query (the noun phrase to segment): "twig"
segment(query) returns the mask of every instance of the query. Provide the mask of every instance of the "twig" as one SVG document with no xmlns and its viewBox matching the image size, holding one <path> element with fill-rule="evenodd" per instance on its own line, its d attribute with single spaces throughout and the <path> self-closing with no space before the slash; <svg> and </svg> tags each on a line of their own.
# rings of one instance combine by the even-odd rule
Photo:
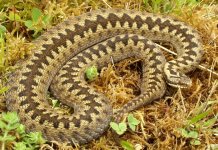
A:
<svg viewBox="0 0 218 150">
<path fill-rule="evenodd" d="M 218 85 L 218 80 L 215 80 L 215 81 L 212 85 L 210 92 L 207 98 L 207 101 L 209 101 L 212 95 L 217 91 Z"/>
<path fill-rule="evenodd" d="M 216 76 L 217 77 L 218 77 L 218 73 L 210 69 L 208 69 L 208 68 L 203 66 L 199 64 L 197 67 L 202 70 L 207 71 L 212 74 Z M 170 53 L 176 56 L 178 54 L 174 52 L 158 44 L 156 44 L 157 46 Z"/>
<path fill-rule="evenodd" d="M 181 100 L 184 112 L 188 112 L 187 111 L 184 100 L 185 100 L 182 94 L 181 88 L 178 89 L 178 90 L 180 98 L 181 98 Z"/>
<path fill-rule="evenodd" d="M 105 0 L 102 0 L 110 9 L 111 7 Z"/>
</svg>

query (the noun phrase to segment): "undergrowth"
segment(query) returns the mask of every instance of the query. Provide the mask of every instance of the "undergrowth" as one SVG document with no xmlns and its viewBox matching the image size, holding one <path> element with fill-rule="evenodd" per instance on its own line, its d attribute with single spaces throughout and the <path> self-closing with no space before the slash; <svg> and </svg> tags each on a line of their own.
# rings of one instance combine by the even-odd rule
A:
<svg viewBox="0 0 218 150">
<path fill-rule="evenodd" d="M 43 138 L 41 133 L 39 132 L 34 132 L 26 133 L 25 130 L 25 126 L 19 123 L 20 120 L 19 119 L 16 112 L 9 112 L 7 113 L 3 113 L 1 114 L 0 123 L 0 131 L 1 150 L 9 149 L 24 150 L 31 150 L 38 149 L 45 141 Z"/>
<path fill-rule="evenodd" d="M 129 1 L 123 0 L 80 0 L 46 1 L 28 0 L 24 1 L 20 0 L 2 0 L 0 3 L 0 71 L 1 75 L 0 86 L 0 108 L 1 112 L 0 125 L 0 133 L 1 149 L 39 149 L 39 145 L 43 149 L 120 149 L 113 140 L 111 131 L 109 131 L 101 138 L 87 145 L 75 148 L 62 143 L 54 142 L 47 144 L 42 144 L 45 142 L 40 133 L 26 133 L 23 125 L 19 123 L 19 119 L 15 113 L 6 113 L 4 94 L 8 89 L 5 85 L 7 79 L 7 75 L 14 69 L 13 65 L 21 59 L 23 59 L 29 55 L 33 46 L 31 42 L 52 26 L 55 25 L 70 16 L 78 15 L 95 9 L 104 8 L 116 8 L 133 9 L 143 11 L 147 11 L 155 13 L 168 14 L 186 22 L 196 28 L 202 38 L 205 54 L 202 64 L 218 73 L 217 57 L 218 33 L 217 27 L 218 21 L 218 5 L 215 0 L 187 0 L 183 1 L 179 0 L 133 0 Z M 208 149 L 217 150 L 218 136 L 218 94 L 217 89 L 218 83 L 214 75 L 198 69 L 189 74 L 193 80 L 193 84 L 191 88 L 186 90 L 179 90 L 168 87 L 165 97 L 130 114 L 125 121 L 120 124 L 112 123 L 111 126 L 117 133 L 122 133 L 122 147 L 128 150 L 135 149 L 139 150 L 144 148 L 149 149 Z M 111 99 L 111 102 L 115 108 L 119 107 L 134 97 L 139 93 L 140 76 L 138 60 L 129 59 L 102 69 L 101 73 L 93 72 L 88 72 L 91 77 L 100 76 L 91 85 Z M 53 101 L 53 106 L 55 107 L 60 105 L 57 101 Z"/>
</svg>

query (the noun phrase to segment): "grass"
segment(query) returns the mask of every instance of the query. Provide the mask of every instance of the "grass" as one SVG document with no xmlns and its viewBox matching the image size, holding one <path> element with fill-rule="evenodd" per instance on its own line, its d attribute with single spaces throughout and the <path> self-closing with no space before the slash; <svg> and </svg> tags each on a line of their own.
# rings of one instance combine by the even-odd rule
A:
<svg viewBox="0 0 218 150">
<path fill-rule="evenodd" d="M 140 10 L 169 15 L 184 21 L 197 29 L 203 41 L 203 45 L 205 53 L 202 64 L 218 73 L 217 57 L 218 58 L 217 48 L 218 42 L 217 19 L 218 5 L 215 1 L 207 0 L 202 1 L 192 0 L 181 1 L 177 0 L 113 0 L 109 1 L 105 0 L 75 0 L 71 1 L 65 0 L 57 2 L 47 1 L 38 2 L 33 0 L 27 0 L 25 3 L 19 0 L 2 0 L 0 3 L 0 71 L 1 75 L 0 86 L 0 112 L 2 112 L 0 120 L 2 119 L 3 112 L 6 112 L 4 97 L 4 92 L 9 88 L 4 86 L 7 79 L 7 75 L 14 69 L 13 65 L 18 61 L 28 56 L 31 52 L 32 46 L 31 41 L 38 37 L 44 31 L 54 25 L 73 15 L 79 15 L 83 13 L 94 9 L 114 7 L 119 8 Z M 218 82 L 216 77 L 208 72 L 197 69 L 189 74 L 194 82 L 190 89 L 179 90 L 168 87 L 166 94 L 163 98 L 151 104 L 133 112 L 133 117 L 140 121 L 133 131 L 129 130 L 122 135 L 123 143 L 126 149 L 133 147 L 140 149 L 205 149 L 207 148 L 216 149 L 218 141 L 218 123 L 217 119 L 218 109 L 218 94 L 217 90 Z M 112 64 L 102 69 L 100 76 L 96 81 L 91 83 L 98 91 L 104 93 L 111 99 L 112 103 L 115 108 L 119 107 L 134 97 L 139 93 L 140 76 L 138 60 L 128 59 L 114 65 Z M 65 144 L 54 142 L 41 145 L 41 149 L 101 149 L 105 150 L 114 149 L 120 149 L 113 140 L 111 130 L 99 139 L 88 144 L 77 148 L 73 148 Z M 0 143 L 9 149 L 16 145 L 14 143 L 20 141 L 17 139 L 13 139 L 12 143 Z M 3 136 L 6 130 L 1 128 L 0 135 Z M 9 135 L 13 136 L 17 133 L 13 131 Z M 20 147 L 24 145 L 20 144 Z"/>
</svg>

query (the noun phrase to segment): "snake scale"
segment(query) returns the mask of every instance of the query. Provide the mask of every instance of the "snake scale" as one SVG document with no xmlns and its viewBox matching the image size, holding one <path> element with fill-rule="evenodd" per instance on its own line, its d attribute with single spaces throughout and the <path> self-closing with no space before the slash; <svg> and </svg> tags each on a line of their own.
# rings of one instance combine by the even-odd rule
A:
<svg viewBox="0 0 218 150">
<path fill-rule="evenodd" d="M 103 134 L 108 127 L 109 123 L 113 117 L 118 118 L 124 113 L 131 111 L 163 96 L 166 88 L 165 81 L 170 85 L 177 87 L 185 87 L 191 84 L 191 80 L 184 74 L 194 69 L 201 59 L 203 52 L 200 38 L 196 31 L 182 22 L 165 16 L 131 10 L 113 9 L 97 10 L 78 16 L 70 18 L 54 27 L 49 30 L 34 41 L 35 47 L 32 54 L 24 61 L 18 63 L 19 68 L 12 73 L 9 78 L 8 85 L 10 88 L 6 94 L 6 104 L 9 111 L 16 111 L 20 117 L 21 121 L 26 127 L 28 131 L 41 131 L 47 140 L 53 140 L 75 144 L 83 144 L 87 143 Z M 84 74 L 85 70 L 91 66 L 96 65 L 99 69 L 107 64 L 111 60 L 111 56 L 116 62 L 129 57 L 136 57 L 141 59 L 143 63 L 142 71 L 141 94 L 126 104 L 119 110 L 113 114 L 112 108 L 107 97 L 100 93 L 97 93 L 93 88 L 88 86 Z M 61 102 L 74 108 L 74 114 L 61 114 L 57 112 L 52 108 L 47 100 L 47 91 L 51 84 L 51 91 Z M 176 50 L 178 55 L 176 59 L 166 62 L 162 52 L 156 47 L 152 41 L 166 41 L 172 43 Z"/>
</svg>

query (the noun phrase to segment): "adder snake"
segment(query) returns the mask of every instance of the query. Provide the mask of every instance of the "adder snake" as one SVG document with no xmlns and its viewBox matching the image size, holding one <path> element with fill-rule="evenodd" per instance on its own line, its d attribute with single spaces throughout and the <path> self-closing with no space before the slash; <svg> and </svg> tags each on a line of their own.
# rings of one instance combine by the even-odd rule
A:
<svg viewBox="0 0 218 150">
<path fill-rule="evenodd" d="M 108 99 L 102 94 L 98 93 L 92 88 L 87 85 L 84 75 L 85 70 L 91 66 L 96 65 L 100 68 L 108 63 L 111 57 L 116 62 L 129 57 L 136 57 L 142 59 L 143 65 L 142 70 L 143 74 L 141 86 L 141 94 L 123 106 L 114 116 L 115 118 L 125 113 L 135 109 L 163 96 L 166 88 L 165 81 L 170 85 L 178 87 L 184 87 L 190 85 L 192 81 L 184 74 L 194 69 L 201 59 L 203 52 L 200 38 L 196 32 L 192 28 L 177 20 L 164 16 L 130 10 L 112 9 L 106 10 L 98 10 L 68 19 L 49 30 L 34 41 L 35 47 L 32 54 L 25 61 L 18 63 L 19 68 L 9 77 L 8 85 L 10 89 L 6 94 L 6 102 L 8 110 L 17 112 L 28 131 L 41 131 L 46 139 L 63 142 L 83 144 L 99 137 L 107 129 L 108 125 L 112 118 L 113 112 Z M 70 115 L 57 113 L 49 104 L 47 100 L 47 91 L 52 82 L 51 91 L 61 102 L 74 108 L 74 113 Z M 167 41 L 173 44 L 178 54 L 177 58 L 166 63 L 161 51 L 156 47 L 152 41 Z"/>
</svg>

